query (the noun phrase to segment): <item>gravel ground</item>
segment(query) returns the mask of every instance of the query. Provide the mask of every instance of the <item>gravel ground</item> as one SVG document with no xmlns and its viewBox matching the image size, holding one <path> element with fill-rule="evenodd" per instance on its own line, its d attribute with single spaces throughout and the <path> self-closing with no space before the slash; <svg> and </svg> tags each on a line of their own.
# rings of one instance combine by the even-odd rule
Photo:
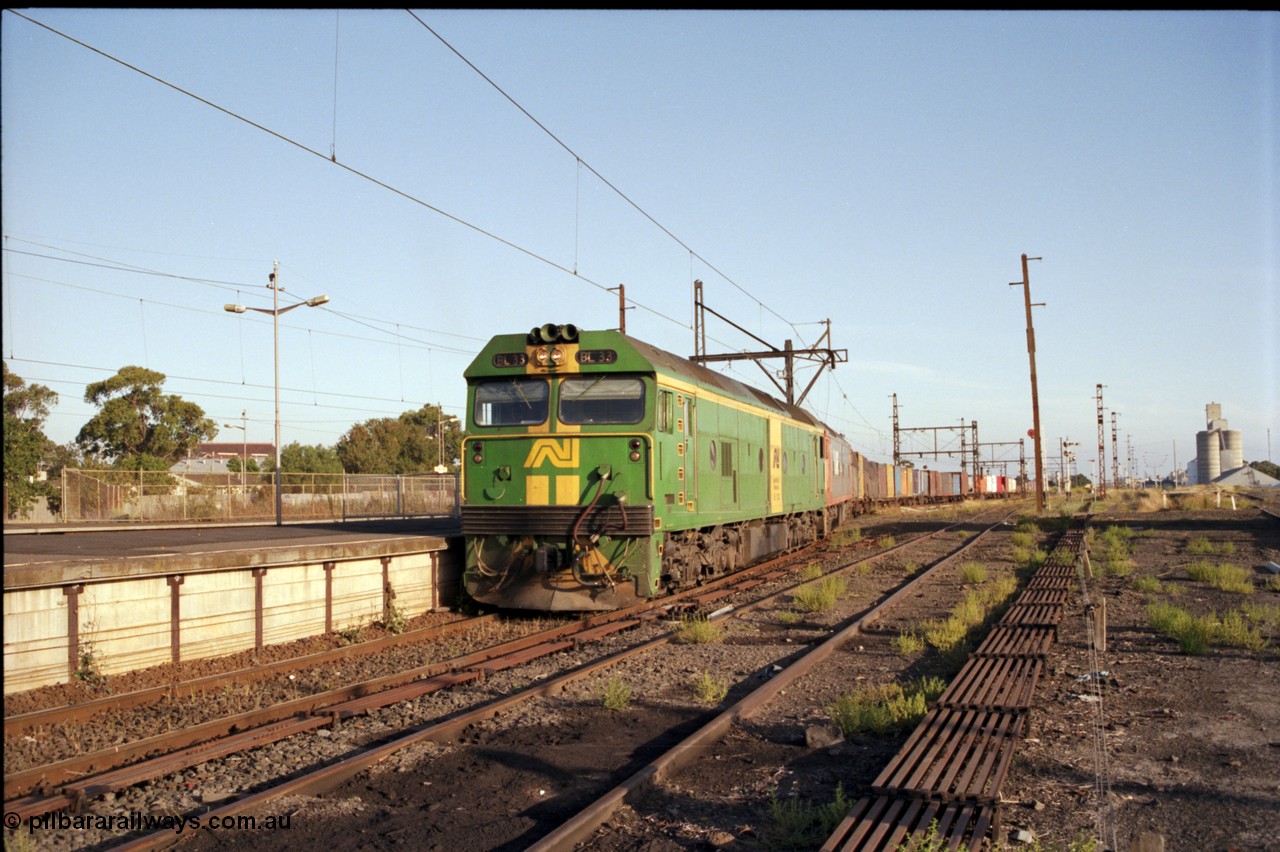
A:
<svg viewBox="0 0 1280 852">
<path fill-rule="evenodd" d="M 1085 849 L 1090 836 L 1103 839 L 1095 848 L 1126 848 L 1145 832 L 1161 835 L 1168 850 L 1280 850 L 1280 680 L 1280 595 L 1261 567 L 1280 558 L 1280 526 L 1254 510 L 1190 512 L 1109 511 L 1094 518 L 1096 530 L 1124 526 L 1130 530 L 1128 562 L 1104 563 L 1095 544 L 1093 565 L 1101 575 L 1073 599 L 1037 694 L 1031 725 L 1003 791 L 1003 828 L 1029 832 L 1041 849 Z M 191 848 L 292 848 L 318 842 L 329 848 L 521 849 L 757 684 L 828 626 L 865 609 L 875 594 L 922 565 L 920 557 L 885 557 L 865 574 L 854 572 L 838 610 L 793 620 L 787 603 L 743 616 L 717 643 L 666 647 L 470 729 L 455 743 L 416 745 L 323 797 L 279 801 L 261 819 L 289 820 L 275 830 L 203 832 Z M 865 634 L 690 766 L 617 815 L 583 848 L 621 850 L 816 848 L 821 827 L 807 836 L 793 825 L 841 796 L 852 804 L 900 746 L 906 735 L 831 737 L 830 702 L 856 686 L 950 674 L 957 664 L 929 648 L 905 654 L 895 643 L 899 630 L 944 614 L 966 587 L 957 564 L 974 562 L 987 568 L 986 584 L 1017 566 L 1009 532 L 961 559 L 874 634 Z M 436 694 L 342 726 L 190 770 L 171 781 L 123 792 L 91 807 L 90 813 L 197 814 L 278 774 L 281 767 L 335 758 L 405 725 L 419 724 L 484 697 L 520 691 L 542 676 L 596 656 L 583 651 L 491 678 L 480 687 Z M 1149 625 L 1148 605 L 1177 605 L 1196 615 L 1238 613 L 1263 647 L 1212 647 L 1191 655 Z M 6 848 L 83 849 L 110 836 L 71 829 L 22 837 L 6 831 Z M 1191 576 L 1201 563 L 1242 566 L 1255 593 L 1224 591 Z M 1107 601 L 1108 649 L 1099 656 L 1089 653 L 1085 617 L 1087 601 Z M 935 520 L 926 514 L 860 519 L 868 528 L 891 523 L 902 538 Z M 728 684 L 729 694 L 714 704 L 696 699 L 693 684 L 703 674 Z M 611 682 L 631 688 L 626 709 L 605 710 L 602 699 Z"/>
</svg>

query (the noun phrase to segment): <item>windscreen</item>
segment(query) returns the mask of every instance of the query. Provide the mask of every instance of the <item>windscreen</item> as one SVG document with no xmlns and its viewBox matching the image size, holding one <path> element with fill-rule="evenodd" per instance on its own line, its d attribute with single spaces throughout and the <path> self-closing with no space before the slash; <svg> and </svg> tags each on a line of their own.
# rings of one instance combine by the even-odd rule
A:
<svg viewBox="0 0 1280 852">
<path fill-rule="evenodd" d="M 634 424 L 643 420 L 645 403 L 645 386 L 641 378 L 608 375 L 581 377 L 571 377 L 563 379 L 560 384 L 558 417 L 561 422 L 568 424 Z"/>
<path fill-rule="evenodd" d="M 549 384 L 545 379 L 520 377 L 482 382 L 475 387 L 473 418 L 477 426 L 516 426 L 542 423 L 547 420 L 549 408 Z"/>
</svg>

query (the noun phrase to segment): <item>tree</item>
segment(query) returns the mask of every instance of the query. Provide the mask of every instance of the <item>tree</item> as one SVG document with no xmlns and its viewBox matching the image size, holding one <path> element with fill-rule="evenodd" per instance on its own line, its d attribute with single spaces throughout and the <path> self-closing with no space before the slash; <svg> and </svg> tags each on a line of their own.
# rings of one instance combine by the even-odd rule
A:
<svg viewBox="0 0 1280 852">
<path fill-rule="evenodd" d="M 163 394 L 164 374 L 137 366 L 125 366 L 112 378 L 87 385 L 84 400 L 99 406 L 100 410 L 79 432 L 75 442 L 87 455 L 100 455 L 118 467 L 137 469 L 164 469 L 189 453 L 197 444 L 214 436 L 217 431 L 214 421 L 206 417 L 200 407 L 177 396 Z"/>
<path fill-rule="evenodd" d="M 329 478 L 301 477 L 291 477 L 290 474 L 341 474 L 345 471 L 334 448 L 322 445 L 304 445 L 297 442 L 293 442 L 281 448 L 282 484 L 294 484 L 311 481 L 331 483 L 336 480 Z M 275 474 L 275 458 L 268 458 L 263 461 L 262 471 L 268 474 Z M 265 481 L 271 481 L 272 477 L 268 476 Z"/>
<path fill-rule="evenodd" d="M 1071 475 L 1070 482 L 1073 489 L 1091 488 L 1092 482 L 1090 478 L 1083 474 L 1078 473 Z"/>
<path fill-rule="evenodd" d="M 236 473 L 241 472 L 242 460 L 238 455 L 227 460 L 227 468 L 229 472 Z M 259 468 L 257 460 L 253 458 L 249 458 L 244 466 L 245 472 L 258 472 Z M 271 465 L 274 466 L 274 461 Z"/>
<path fill-rule="evenodd" d="M 10 371 L 7 364 L 3 362 L 4 450 L 4 482 L 8 495 L 7 516 L 26 516 L 37 496 L 50 492 L 47 487 L 36 481 L 41 463 L 55 445 L 43 432 L 43 425 L 58 397 L 57 393 L 42 385 L 27 385 L 23 379 Z"/>
<path fill-rule="evenodd" d="M 440 462 L 450 467 L 460 451 L 462 433 L 457 420 L 442 415 L 440 407 L 426 404 L 420 409 L 403 413 L 396 418 L 377 418 L 355 425 L 338 440 L 336 450 L 344 469 L 350 473 L 406 474 L 431 471 Z"/>
<path fill-rule="evenodd" d="M 1272 477 L 1276 479 L 1280 479 L 1280 466 L 1270 461 L 1255 461 L 1248 464 L 1260 472 Z"/>
</svg>

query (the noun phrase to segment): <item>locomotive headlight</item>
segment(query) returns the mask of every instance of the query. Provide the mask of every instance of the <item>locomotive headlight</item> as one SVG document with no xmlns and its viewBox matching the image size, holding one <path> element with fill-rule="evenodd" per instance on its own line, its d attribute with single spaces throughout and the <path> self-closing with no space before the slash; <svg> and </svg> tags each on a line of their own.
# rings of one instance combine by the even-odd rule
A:
<svg viewBox="0 0 1280 852">
<path fill-rule="evenodd" d="M 637 451 L 632 450 L 629 455 L 629 459 L 633 462 L 640 462 L 641 454 Z"/>
<path fill-rule="evenodd" d="M 631 451 L 629 454 L 629 459 L 633 462 L 638 462 L 641 458 L 640 450 L 642 443 L 640 439 L 634 438 L 630 440 L 628 445 Z"/>
<path fill-rule="evenodd" d="M 552 364 L 556 366 L 563 364 L 565 356 L 563 350 L 556 348 L 550 349 L 550 359 Z"/>
<path fill-rule="evenodd" d="M 534 353 L 534 358 L 535 362 L 538 366 L 547 367 L 550 363 L 550 354 L 548 349 L 544 347 L 537 349 Z"/>
</svg>

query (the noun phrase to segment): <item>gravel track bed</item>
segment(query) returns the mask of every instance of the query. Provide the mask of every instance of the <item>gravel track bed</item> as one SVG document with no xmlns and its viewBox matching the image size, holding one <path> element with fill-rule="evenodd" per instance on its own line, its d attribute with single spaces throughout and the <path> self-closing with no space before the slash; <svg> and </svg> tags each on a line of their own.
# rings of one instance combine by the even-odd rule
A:
<svg viewBox="0 0 1280 852">
<path fill-rule="evenodd" d="M 5 740 L 4 772 L 11 773 L 239 714 L 456 657 L 547 628 L 551 623 L 544 619 L 520 619 L 483 625 L 473 630 L 387 649 L 372 656 L 349 657 L 320 668 L 278 674 L 267 680 L 233 684 L 219 689 L 173 698 L 164 698 L 151 705 L 104 711 L 86 722 L 65 722 L 52 726 L 39 726 Z M 126 679 L 111 679 L 108 683 L 123 692 L 163 684 L 154 670 Z M 303 653 L 313 653 L 314 642 L 297 643 Z M 228 661 L 222 662 L 224 672 L 240 670 Z M 212 665 L 201 666 L 207 672 Z"/>
<path fill-rule="evenodd" d="M 775 628 L 765 615 L 753 613 L 735 620 L 723 642 L 705 646 L 668 646 L 604 674 L 597 674 L 553 698 L 541 699 L 475 727 L 458 744 L 415 746 L 367 773 L 373 779 L 390 773 L 396 791 L 406 786 L 426 796 L 412 807 L 441 811 L 438 793 L 454 788 L 459 777 L 472 778 L 475 754 L 498 754 L 496 764 L 512 765 L 528 758 L 536 765 L 526 779 L 540 791 L 529 803 L 539 814 L 532 827 L 545 834 L 566 807 L 583 806 L 589 793 L 557 795 L 558 786 L 539 776 L 551 769 L 538 753 L 553 745 L 557 756 L 577 745 L 582 767 L 564 770 L 593 793 L 614 767 L 587 766 L 600 760 L 600 743 L 616 741 L 620 729 L 633 733 L 632 752 L 653 751 L 649 741 L 673 729 L 684 730 L 715 709 L 693 699 L 689 680 L 702 672 L 713 672 L 735 684 L 724 702 L 732 702 L 768 674 L 773 665 L 819 635 L 817 628 L 839 619 L 827 613 L 787 628 L 775 644 L 768 638 Z M 436 693 L 316 732 L 217 761 L 211 761 L 181 773 L 86 803 L 85 815 L 118 818 L 132 813 L 195 816 L 231 798 L 271 784 L 280 777 L 333 762 L 360 748 L 486 701 L 525 689 L 533 683 L 665 631 L 656 623 L 509 671 L 495 674 L 482 683 Z M 934 556 L 882 556 L 871 571 L 851 573 L 847 607 L 865 608 L 871 597 L 902 581 L 912 560 L 917 567 Z M 352 819 L 348 797 L 340 793 L 307 806 L 296 803 L 275 813 L 298 813 L 291 831 L 274 835 L 258 832 L 255 842 L 291 847 L 304 840 L 298 825 L 325 826 L 324 808 L 335 809 L 339 821 Z M 38 849 L 87 849 L 120 841 L 120 832 L 77 828 L 39 833 L 31 837 Z M 940 511 L 900 520 L 904 516 L 861 518 L 869 534 L 890 531 L 901 540 L 952 521 Z M 406 828 L 411 846 L 444 842 L 443 848 L 494 848 L 492 832 L 470 828 L 435 839 L 428 825 L 424 830 Z M 600 693 L 611 678 L 633 681 L 634 705 L 622 715 L 601 708 Z M 508 778 L 488 785 L 499 798 L 520 784 Z M 336 826 L 321 827 L 315 839 L 330 845 Z M 953 540 L 918 545 L 934 551 L 960 543 L 958 534 Z M 420 651 L 400 666 L 422 665 L 427 660 Z M 503 742 L 513 730 L 520 735 L 520 742 Z M 759 587 L 742 598 L 755 600 L 762 594 Z M 493 812 L 462 804 L 464 812 Z M 446 637 L 439 645 L 461 642 L 461 637 Z M 466 652 L 455 647 L 439 659 Z M 624 748 L 619 766 L 632 759 Z M 226 837 L 208 841 L 221 846 Z M 389 801 L 405 797 L 391 792 Z"/>
<path fill-rule="evenodd" d="M 793 608 L 786 597 L 770 606 L 729 620 L 723 640 L 706 645 L 666 645 L 592 675 L 553 697 L 537 698 L 519 708 L 471 727 L 456 744 L 414 746 L 323 797 L 290 803 L 300 824 L 286 835 L 259 833 L 253 842 L 259 847 L 287 849 L 302 837 L 329 838 L 346 830 L 351 836 L 342 849 L 384 844 L 426 849 L 519 849 L 551 829 L 643 764 L 770 677 L 781 664 L 906 578 L 904 564 L 922 565 L 960 544 L 958 535 L 950 540 L 922 542 L 908 554 L 879 557 L 871 569 L 849 573 L 849 590 L 834 609 L 788 624 L 780 619 Z M 494 679 L 485 685 L 500 695 L 525 684 L 528 675 L 545 666 L 547 674 L 566 669 L 572 661 L 560 656 L 522 669 L 515 681 Z M 692 684 L 703 672 L 732 685 L 723 700 L 710 704 L 696 700 Z M 620 712 L 603 707 L 602 696 L 611 682 L 626 684 L 632 691 L 631 705 Z M 195 848 L 217 846 L 217 840 L 202 835 Z M 831 555 L 819 561 L 836 561 L 842 557 Z M 899 540 L 909 532 L 899 526 Z"/>
</svg>

